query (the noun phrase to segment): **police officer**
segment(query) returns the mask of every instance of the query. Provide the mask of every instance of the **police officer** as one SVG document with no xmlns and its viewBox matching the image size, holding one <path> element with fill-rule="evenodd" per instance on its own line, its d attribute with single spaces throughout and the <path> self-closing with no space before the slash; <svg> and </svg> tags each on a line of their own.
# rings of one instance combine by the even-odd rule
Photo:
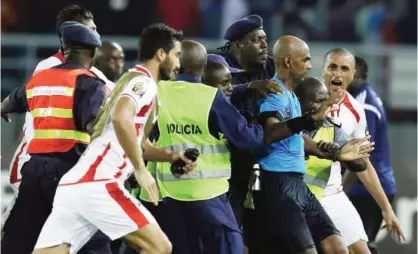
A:
<svg viewBox="0 0 418 254">
<path fill-rule="evenodd" d="M 274 76 L 274 62 L 272 57 L 268 55 L 268 50 L 267 37 L 263 29 L 263 19 L 257 15 L 250 15 L 233 23 L 225 32 L 224 39 L 228 41 L 224 46 L 220 48 L 224 57 L 229 65 L 234 68 L 243 69 L 243 72 L 232 73 L 232 83 L 233 87 L 261 87 L 265 86 L 270 87 L 279 88 L 275 82 L 270 79 Z M 236 217 L 239 224 L 242 224 L 244 210 L 243 205 L 248 187 L 250 172 L 253 168 L 255 161 L 251 152 L 239 149 L 232 145 L 231 148 L 231 158 L 232 174 L 230 182 L 230 200 Z M 232 104 L 246 117 L 248 121 L 255 122 L 257 121 L 258 108 L 256 100 L 258 94 L 247 89 L 247 93 L 241 92 L 241 96 L 236 96 L 231 99 Z M 234 88 L 237 89 L 245 89 L 243 88 Z M 241 86 L 239 84 L 246 84 Z"/>
<path fill-rule="evenodd" d="M 217 88 L 221 90 L 225 93 L 227 97 L 231 97 L 233 92 L 232 85 L 232 78 L 231 73 L 241 72 L 244 71 L 239 69 L 230 67 L 226 60 L 222 56 L 214 54 L 209 54 L 207 59 L 207 63 L 204 74 L 202 78 L 204 84 Z"/>
<path fill-rule="evenodd" d="M 14 112 L 22 113 L 27 111 L 31 113 L 34 119 L 34 136 L 29 144 L 28 151 L 32 158 L 22 167 L 22 180 L 19 190 L 19 195 L 9 217 L 4 225 L 4 234 L 1 245 L 3 253 L 24 254 L 31 253 L 44 223 L 51 211 L 53 200 L 58 183 L 62 176 L 77 162 L 90 140 L 90 123 L 95 117 L 105 98 L 105 92 L 104 83 L 93 74 L 89 69 L 91 67 L 96 48 L 101 46 L 100 35 L 88 27 L 77 22 L 69 21 L 62 24 L 60 31 L 64 44 L 64 53 L 67 57 L 65 63 L 36 73 L 25 86 L 17 87 L 1 105 L 1 116 Z M 108 245 L 106 250 L 98 250 L 98 253 L 107 253 Z"/>
</svg>

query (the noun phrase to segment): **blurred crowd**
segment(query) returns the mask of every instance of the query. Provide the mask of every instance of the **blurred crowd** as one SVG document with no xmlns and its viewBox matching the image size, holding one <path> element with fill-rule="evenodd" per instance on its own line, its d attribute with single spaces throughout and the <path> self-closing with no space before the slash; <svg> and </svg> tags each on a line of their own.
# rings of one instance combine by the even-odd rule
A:
<svg viewBox="0 0 418 254">
<path fill-rule="evenodd" d="M 411 0 L 154 0 L 63 0 L 59 1 L 51 0 L 1 0 L 1 24 L 2 32 L 47 33 L 55 32 L 54 22 L 55 14 L 63 6 L 71 2 L 82 4 L 96 13 L 98 25 L 101 29 L 101 34 L 138 35 L 144 27 L 156 21 L 162 21 L 172 27 L 186 31 L 188 35 L 196 37 L 217 39 L 222 37 L 226 29 L 233 21 L 252 13 L 256 13 L 264 17 L 265 32 L 274 38 L 282 34 L 292 34 L 304 39 L 312 41 L 325 41 L 377 43 L 388 44 L 398 43 L 417 44 L 417 0 Z M 118 20 L 118 26 L 114 25 L 114 20 Z"/>
</svg>

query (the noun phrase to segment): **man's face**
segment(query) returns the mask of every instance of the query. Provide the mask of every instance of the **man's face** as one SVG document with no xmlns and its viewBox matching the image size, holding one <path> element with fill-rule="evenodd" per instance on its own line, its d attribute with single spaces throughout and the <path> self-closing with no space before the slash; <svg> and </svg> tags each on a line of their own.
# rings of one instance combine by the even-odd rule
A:
<svg viewBox="0 0 418 254">
<path fill-rule="evenodd" d="M 174 46 L 166 56 L 165 60 L 160 64 L 160 69 L 159 71 L 160 75 L 159 75 L 161 80 L 174 80 L 180 68 L 180 62 L 179 60 L 181 52 L 181 43 L 178 41 L 174 42 Z"/>
<path fill-rule="evenodd" d="M 311 69 L 312 68 L 310 51 L 308 46 L 305 43 L 303 47 L 299 50 L 295 52 L 294 52 L 290 58 L 290 71 L 294 80 L 300 81 L 301 80 L 306 77 L 306 76 Z"/>
<path fill-rule="evenodd" d="M 308 90 L 301 100 L 300 100 L 303 113 L 311 112 L 315 112 L 318 111 L 324 101 L 328 99 L 329 95 L 328 88 L 324 85 L 322 85 L 315 89 L 312 88 Z"/>
<path fill-rule="evenodd" d="M 106 64 L 104 73 L 105 72 L 107 74 L 112 81 L 116 81 L 122 74 L 124 69 L 125 60 L 125 56 L 123 51 L 120 47 L 116 47 L 112 50 L 106 55 L 104 60 Z"/>
<path fill-rule="evenodd" d="M 230 72 L 229 69 L 224 66 L 222 66 L 224 67 L 217 70 L 212 73 L 212 81 L 214 88 L 215 86 L 219 89 L 224 92 L 227 97 L 230 97 L 232 94 L 232 77 Z"/>
<path fill-rule="evenodd" d="M 240 40 L 241 47 L 240 51 L 241 57 L 244 61 L 255 64 L 261 64 L 259 65 L 265 64 L 268 54 L 267 42 L 267 38 L 265 32 L 261 29 L 250 32 Z"/>
<path fill-rule="evenodd" d="M 324 62 L 323 69 L 323 78 L 325 83 L 331 94 L 341 90 L 346 90 L 348 86 L 352 81 L 354 77 L 355 73 L 355 64 L 354 57 L 349 54 L 336 54 L 330 53 L 327 57 Z"/>
</svg>

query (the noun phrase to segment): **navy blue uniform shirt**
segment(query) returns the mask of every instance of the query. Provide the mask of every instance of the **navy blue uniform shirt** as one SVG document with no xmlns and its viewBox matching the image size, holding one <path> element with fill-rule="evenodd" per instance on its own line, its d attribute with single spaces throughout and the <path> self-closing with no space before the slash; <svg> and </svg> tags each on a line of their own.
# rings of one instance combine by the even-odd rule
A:
<svg viewBox="0 0 418 254">
<path fill-rule="evenodd" d="M 387 116 L 381 100 L 377 95 L 370 84 L 364 83 L 358 91 L 352 93 L 352 96 L 361 103 L 365 110 L 366 117 L 369 133 L 371 136 L 370 142 L 375 142 L 375 150 L 370 155 L 370 160 L 375 169 L 384 190 L 387 195 L 394 195 L 396 192 L 396 185 L 392 167 L 390 163 L 390 157 Z M 349 192 L 349 195 L 370 195 L 364 186 L 359 180 L 352 187 Z"/>
<path fill-rule="evenodd" d="M 222 133 L 224 138 L 237 147 L 241 149 L 250 150 L 256 149 L 263 145 L 264 137 L 263 129 L 261 125 L 256 125 L 248 124 L 245 118 L 241 115 L 222 91 L 218 90 L 216 94 L 211 108 L 209 114 L 209 130 L 212 136 L 219 139 L 219 133 Z M 184 81 L 192 83 L 201 83 L 199 78 L 191 75 L 181 74 L 177 76 L 176 81 Z M 157 125 L 155 125 L 155 129 L 150 137 L 151 140 L 158 139 L 159 134 Z M 237 92 L 245 92 L 244 88 Z"/>
<path fill-rule="evenodd" d="M 75 124 L 77 130 L 86 132 L 88 123 L 90 123 L 96 116 L 103 102 L 106 97 L 104 83 L 100 79 L 91 77 L 87 75 L 81 75 L 77 78 L 74 93 L 74 104 L 73 113 Z M 10 93 L 9 98 L 10 104 L 11 102 L 13 112 L 23 113 L 29 110 L 26 94 L 25 84 L 16 88 Z M 69 161 L 77 161 L 84 151 L 87 145 L 77 143 L 73 149 L 66 153 L 60 153 L 48 154 L 48 156 L 56 156 Z M 85 67 L 75 62 L 67 62 L 51 68 L 66 69 L 85 69 Z"/>
<path fill-rule="evenodd" d="M 268 56 L 267 60 L 264 66 L 260 66 L 257 70 L 250 72 L 245 71 L 236 73 L 232 73 L 232 82 L 234 89 L 236 85 L 244 84 L 248 85 L 250 82 L 258 80 L 269 80 L 273 78 L 275 73 L 275 67 L 274 62 L 272 57 Z M 242 114 L 248 118 L 259 113 L 258 103 L 257 102 L 257 93 L 254 91 L 249 91 L 246 93 L 240 93 L 240 96 L 231 97 L 231 102 Z M 231 67 L 243 69 L 239 64 L 237 60 L 232 55 L 226 54 L 228 55 L 223 55 L 225 59 Z"/>
</svg>

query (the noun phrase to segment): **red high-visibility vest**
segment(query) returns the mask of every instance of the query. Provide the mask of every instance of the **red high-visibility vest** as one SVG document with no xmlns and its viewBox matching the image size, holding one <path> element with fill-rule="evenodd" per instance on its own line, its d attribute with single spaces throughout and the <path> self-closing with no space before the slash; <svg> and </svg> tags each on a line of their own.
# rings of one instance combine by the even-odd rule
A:
<svg viewBox="0 0 418 254">
<path fill-rule="evenodd" d="M 26 86 L 26 92 L 29 109 L 33 117 L 34 135 L 28 146 L 28 154 L 45 153 L 66 152 L 73 148 L 76 143 L 81 143 L 86 144 L 90 143 L 90 136 L 87 132 L 78 131 L 75 126 L 75 122 L 73 114 L 74 102 L 74 93 L 76 84 L 76 80 L 79 75 L 87 75 L 92 77 L 96 77 L 93 73 L 86 69 L 64 69 L 50 68 L 34 74 Z"/>
</svg>

